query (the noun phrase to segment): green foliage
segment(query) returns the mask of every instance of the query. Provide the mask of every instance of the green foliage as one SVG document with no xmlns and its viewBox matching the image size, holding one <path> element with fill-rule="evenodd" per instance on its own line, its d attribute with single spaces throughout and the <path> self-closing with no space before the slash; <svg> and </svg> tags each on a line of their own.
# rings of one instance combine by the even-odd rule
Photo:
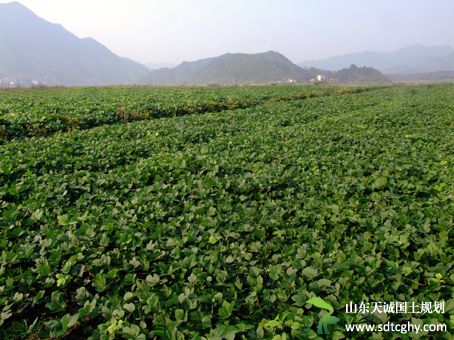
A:
<svg viewBox="0 0 454 340">
<path fill-rule="evenodd" d="M 363 316 L 346 314 L 343 307 L 350 301 L 446 301 L 446 314 L 417 315 L 422 323 L 447 322 L 453 311 L 453 249 L 452 245 L 454 164 L 454 101 L 452 85 L 396 87 L 353 93 L 334 87 L 328 95 L 311 97 L 312 89 L 298 88 L 300 95 L 290 100 L 273 100 L 240 109 L 243 89 L 246 104 L 251 100 L 250 93 L 288 97 L 295 95 L 295 88 L 274 88 L 189 90 L 193 94 L 221 96 L 231 90 L 238 94 L 233 110 L 101 126 L 45 136 L 5 140 L 0 149 L 0 339 L 57 337 L 103 339 L 117 338 L 212 339 L 317 338 L 317 324 L 322 317 L 334 338 L 347 337 L 342 322 L 364 322 Z M 92 117 L 101 116 L 109 97 L 116 108 L 123 92 L 132 96 L 127 107 L 149 89 L 135 88 L 17 91 L 17 106 L 30 98 L 30 108 L 43 114 L 48 108 L 77 109 L 76 105 L 61 100 L 72 91 L 94 91 L 100 95 L 98 111 L 94 94 L 91 100 Z M 170 88 L 157 91 L 164 94 L 161 105 L 173 106 L 187 90 Z M 391 322 L 411 321 L 412 314 L 387 315 Z M 15 90 L 4 97 L 13 113 Z M 317 297 L 333 307 L 334 313 L 321 302 Z"/>
<path fill-rule="evenodd" d="M 142 87 L 78 88 L 35 90 L 26 89 L 10 91 L 0 90 L 0 107 L 4 107 L 0 114 L 0 144 L 7 140 L 27 137 L 51 135 L 61 131 L 82 130 L 90 129 L 96 126 L 118 124 L 141 120 L 151 120 L 159 118 L 170 117 L 252 107 L 266 102 L 283 101 L 330 95 L 339 92 L 357 93 L 374 89 L 369 87 L 357 87 L 339 88 L 327 86 L 323 87 L 299 86 L 285 86 L 275 87 L 225 87 L 216 89 L 191 87 L 185 88 L 152 88 Z"/>
<path fill-rule="evenodd" d="M 379 71 L 372 67 L 367 67 L 365 66 L 361 67 L 357 67 L 356 65 L 352 65 L 348 68 L 345 68 L 332 73 L 333 78 L 337 81 L 341 83 L 345 83 L 358 84 L 362 83 L 369 84 L 388 84 L 392 82 L 389 79 Z"/>
<path fill-rule="evenodd" d="M 306 302 L 309 304 L 311 304 L 319 308 L 328 310 L 330 314 L 332 314 L 334 310 L 333 308 L 330 304 L 326 302 L 322 299 L 318 297 L 313 297 Z"/>
</svg>

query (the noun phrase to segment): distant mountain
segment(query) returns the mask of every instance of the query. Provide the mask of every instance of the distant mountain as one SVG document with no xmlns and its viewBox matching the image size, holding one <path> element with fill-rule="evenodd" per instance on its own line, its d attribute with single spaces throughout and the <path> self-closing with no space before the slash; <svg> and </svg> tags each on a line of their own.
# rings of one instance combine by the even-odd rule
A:
<svg viewBox="0 0 454 340">
<path fill-rule="evenodd" d="M 436 72 L 423 73 L 407 74 L 386 74 L 387 78 L 394 82 L 417 83 L 424 83 L 431 82 L 429 83 L 448 82 L 454 82 L 454 71 L 438 71 Z"/>
<path fill-rule="evenodd" d="M 448 54 L 448 55 L 436 58 L 432 58 L 427 61 L 427 63 L 423 69 L 426 72 L 447 71 L 454 71 L 454 52 L 450 54 Z"/>
<path fill-rule="evenodd" d="M 93 39 L 89 38 L 81 39 L 68 31 L 60 25 L 47 22 L 22 5 L 16 2 L 0 4 L 0 79 L 5 78 L 12 79 L 26 86 L 35 81 L 51 85 L 101 85 L 132 84 L 149 72 L 145 66 L 125 58 L 121 58 Z"/>
<path fill-rule="evenodd" d="M 321 75 L 325 78 L 333 78 L 340 82 L 358 82 L 373 83 L 379 81 L 384 81 L 385 77 L 370 69 L 357 68 L 340 71 L 336 74 L 313 67 L 300 68 L 280 53 L 272 51 L 254 54 L 231 53 L 216 57 L 190 62 L 184 62 L 173 68 L 163 68 L 153 71 L 143 65 L 128 59 L 119 57 L 92 38 L 81 39 L 68 31 L 60 25 L 47 22 L 19 3 L 0 4 L 0 86 L 15 84 L 26 86 L 37 84 L 74 86 L 81 85 L 118 85 L 140 83 L 160 85 L 199 84 L 258 84 L 284 82 L 294 82 L 307 83 Z M 440 52 L 440 59 L 431 59 L 432 65 L 449 65 L 451 61 L 448 55 Z"/>
<path fill-rule="evenodd" d="M 322 60 L 307 61 L 300 64 L 300 66 L 307 67 L 313 67 L 331 70 L 335 70 L 347 67 L 353 64 L 360 66 L 370 66 L 375 68 L 384 73 L 415 73 L 439 71 L 449 71 L 454 70 L 454 49 L 448 46 L 442 46 L 428 47 L 420 45 L 414 45 L 392 52 L 366 52 L 354 53 L 332 57 Z"/>
<path fill-rule="evenodd" d="M 335 72 L 312 68 L 302 68 L 294 64 L 280 53 L 272 51 L 255 54 L 227 54 L 216 57 L 190 62 L 184 62 L 174 68 L 164 68 L 150 72 L 143 80 L 144 84 L 165 85 L 175 85 L 220 84 L 224 85 L 243 84 L 263 84 L 283 82 L 291 82 L 308 83 L 318 78 L 328 81 L 344 83 L 390 83 L 388 79 L 376 69 L 357 67 L 353 65 L 349 68 Z"/>
<path fill-rule="evenodd" d="M 176 66 L 175 64 L 169 63 L 146 63 L 144 64 L 148 69 L 153 70 L 155 70 L 163 68 L 170 68 Z"/>
<path fill-rule="evenodd" d="M 143 80 L 145 83 L 159 85 L 196 84 L 256 84 L 293 81 L 304 82 L 308 82 L 322 71 L 313 68 L 307 69 L 300 68 L 280 53 L 272 51 L 269 51 L 264 53 L 250 54 L 237 53 L 233 54 L 225 54 L 218 57 L 209 58 L 191 62 L 184 62 L 173 68 L 165 68 L 154 71 L 147 75 Z"/>
</svg>

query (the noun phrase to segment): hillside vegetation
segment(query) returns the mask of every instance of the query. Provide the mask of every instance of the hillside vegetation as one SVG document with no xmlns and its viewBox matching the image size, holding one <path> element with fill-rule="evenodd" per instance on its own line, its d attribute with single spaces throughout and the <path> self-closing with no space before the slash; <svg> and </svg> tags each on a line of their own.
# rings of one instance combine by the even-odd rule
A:
<svg viewBox="0 0 454 340">
<path fill-rule="evenodd" d="M 352 65 L 348 68 L 342 69 L 338 71 L 332 73 L 332 78 L 333 76 L 335 82 L 341 83 L 362 84 L 390 84 L 391 82 L 387 77 L 377 70 L 371 67 L 357 67 L 356 65 Z"/>
<path fill-rule="evenodd" d="M 190 62 L 184 62 L 174 68 L 164 68 L 150 72 L 143 80 L 144 84 L 163 85 L 185 85 L 218 84 L 236 85 L 241 84 L 262 84 L 296 82 L 301 83 L 308 83 L 312 82 L 320 75 L 334 83 L 379 84 L 387 84 L 391 82 L 376 69 L 369 67 L 365 68 L 353 66 L 334 72 L 314 68 L 302 68 L 294 64 L 279 52 L 269 51 L 264 53 L 250 54 L 227 54 L 217 57 Z"/>
<path fill-rule="evenodd" d="M 297 66 L 281 54 L 273 51 L 254 54 L 227 54 L 217 57 L 200 60 L 192 62 L 184 62 L 172 69 L 167 68 L 156 70 L 152 72 L 144 78 L 144 83 L 169 85 L 196 84 L 259 84 L 293 80 L 300 82 L 308 82 L 322 71 L 315 69 L 303 69 Z"/>
</svg>

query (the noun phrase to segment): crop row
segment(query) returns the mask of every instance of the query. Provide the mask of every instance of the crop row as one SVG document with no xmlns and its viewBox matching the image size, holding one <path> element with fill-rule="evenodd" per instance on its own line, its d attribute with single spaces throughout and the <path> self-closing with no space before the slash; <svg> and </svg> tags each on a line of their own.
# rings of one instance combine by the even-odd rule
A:
<svg viewBox="0 0 454 340">
<path fill-rule="evenodd" d="M 454 139 L 452 85 L 425 87 L 391 88 L 363 93 L 264 104 L 247 109 L 106 126 L 47 137 L 10 141 L 0 150 L 0 307 L 0 334 L 5 338 L 70 336 L 74 338 L 189 338 L 269 338 L 277 334 L 314 339 L 319 310 L 307 306 L 307 301 L 316 295 L 332 303 L 338 317 L 347 322 L 400 322 L 414 318 L 414 314 L 367 316 L 344 314 L 343 307 L 348 301 L 446 301 L 447 313 L 453 313 L 452 240 Z M 446 315 L 420 315 L 419 322 L 446 322 Z M 341 339 L 343 330 L 339 324 L 332 335 Z"/>
<path fill-rule="evenodd" d="M 0 99 L 0 141 L 24 137 L 50 135 L 59 131 L 84 130 L 99 126 L 142 120 L 202 113 L 245 108 L 271 101 L 284 101 L 337 94 L 354 93 L 372 90 L 370 87 L 284 86 L 276 87 L 201 89 L 197 88 L 114 88 L 87 88 L 2 91 Z"/>
</svg>

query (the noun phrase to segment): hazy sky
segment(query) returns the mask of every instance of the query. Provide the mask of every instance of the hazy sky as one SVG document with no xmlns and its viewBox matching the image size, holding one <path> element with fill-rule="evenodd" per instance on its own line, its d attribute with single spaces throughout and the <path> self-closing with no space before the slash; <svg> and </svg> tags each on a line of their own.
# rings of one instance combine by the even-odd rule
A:
<svg viewBox="0 0 454 340">
<path fill-rule="evenodd" d="M 79 37 L 93 37 L 117 54 L 142 62 L 167 62 L 174 63 L 218 55 L 228 52 L 243 52 L 250 53 L 271 50 L 279 51 L 295 62 L 328 57 L 333 55 L 366 50 L 392 50 L 418 43 L 426 45 L 454 45 L 454 0 L 160 0 L 18 0 L 47 21 L 59 23 Z"/>
</svg>

